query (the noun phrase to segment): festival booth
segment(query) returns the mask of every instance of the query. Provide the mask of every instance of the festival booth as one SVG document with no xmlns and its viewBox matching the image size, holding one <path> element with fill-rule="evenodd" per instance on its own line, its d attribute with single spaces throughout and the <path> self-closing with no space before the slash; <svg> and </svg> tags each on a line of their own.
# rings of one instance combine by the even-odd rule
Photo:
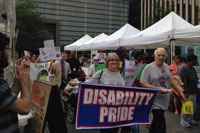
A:
<svg viewBox="0 0 200 133">
<path fill-rule="evenodd" d="M 92 39 L 84 43 L 78 47 L 78 51 L 84 51 L 96 49 L 95 48 L 96 45 L 94 44 L 101 42 L 102 40 L 106 40 L 108 37 L 109 36 L 104 33 L 102 33 L 98 35 Z"/>
<path fill-rule="evenodd" d="M 182 45 L 178 43 L 179 41 L 194 42 L 199 42 L 200 34 L 200 26 L 196 26 L 196 27 L 186 21 L 175 13 L 171 12 L 166 16 L 162 19 L 156 23 L 140 32 L 136 29 L 127 24 L 111 35 L 104 41 L 99 42 L 94 44 L 91 49 L 97 49 L 95 50 L 102 49 L 115 49 L 119 47 L 120 46 L 128 48 L 132 48 L 141 49 L 147 48 L 166 47 L 172 45 L 176 40 L 177 44 L 175 45 Z"/>
<path fill-rule="evenodd" d="M 196 44 L 194 43 L 199 43 L 200 41 L 200 25 L 198 25 L 194 27 L 186 30 L 180 31 L 182 32 L 177 32 L 175 35 L 176 40 L 178 41 L 182 41 L 191 43 Z M 179 45 L 178 43 L 177 45 Z"/>
<path fill-rule="evenodd" d="M 194 45 L 198 46 L 200 41 L 200 26 L 196 26 L 196 27 L 189 23 L 179 16 L 173 12 L 172 12 L 159 21 L 148 28 L 142 31 L 135 36 L 127 37 L 122 40 L 120 46 L 128 48 L 142 48 L 140 49 L 148 48 L 165 47 L 169 47 L 170 45 L 171 61 L 174 54 L 175 56 L 175 46 L 194 46 Z"/>
<path fill-rule="evenodd" d="M 137 33 L 141 32 L 139 30 L 129 24 L 125 24 L 125 25 L 120 28 L 120 29 L 116 31 L 108 37 L 104 39 L 102 39 L 93 43 L 94 44 L 90 46 L 92 47 L 84 47 L 86 48 L 81 47 L 80 50 L 81 50 L 85 49 L 83 50 L 98 49 L 103 49 L 101 50 L 106 49 L 106 50 L 109 49 L 114 49 L 120 46 L 120 41 L 122 38 L 137 34 Z"/>
<path fill-rule="evenodd" d="M 94 51 L 93 52 L 93 47 L 95 44 L 96 43 L 97 43 L 108 38 L 108 35 L 104 34 L 106 33 L 102 33 L 98 35 L 92 39 L 86 42 L 79 46 L 81 47 L 78 47 L 78 51 L 87 51 L 87 50 L 91 51 L 90 55 L 91 61 L 90 62 L 92 65 L 92 54 Z M 82 68 L 86 74 L 87 76 L 88 74 L 88 68 L 84 67 L 82 67 Z"/>
<path fill-rule="evenodd" d="M 65 50 L 77 51 L 77 50 L 80 46 L 86 42 L 87 42 L 92 39 L 92 37 L 86 34 L 87 35 L 85 35 L 73 43 L 69 45 L 67 45 L 64 47 L 64 51 Z"/>
<path fill-rule="evenodd" d="M 177 37 L 182 33 L 184 33 L 183 35 L 178 37 L 180 38 L 189 38 L 185 33 L 187 33 L 186 31 L 194 31 L 195 27 L 173 12 L 169 13 L 169 14 L 159 21 L 146 29 L 137 34 L 137 35 L 124 38 L 121 42 L 121 46 L 130 48 L 134 47 L 135 48 L 154 48 L 162 46 L 162 47 L 170 45 L 172 41 L 178 39 Z"/>
</svg>

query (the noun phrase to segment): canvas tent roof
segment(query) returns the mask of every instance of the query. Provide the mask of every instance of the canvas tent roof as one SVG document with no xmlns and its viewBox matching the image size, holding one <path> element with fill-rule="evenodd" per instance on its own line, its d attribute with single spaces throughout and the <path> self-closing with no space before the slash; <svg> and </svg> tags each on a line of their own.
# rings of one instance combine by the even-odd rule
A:
<svg viewBox="0 0 200 133">
<path fill-rule="evenodd" d="M 101 42 L 101 41 L 106 39 L 106 38 L 109 36 L 104 33 L 102 33 L 98 35 L 92 39 L 84 43 L 82 44 L 84 45 L 79 46 L 78 50 L 82 51 L 86 50 L 90 50 L 93 49 L 94 46 L 92 46 L 99 42 Z"/>
<path fill-rule="evenodd" d="M 200 25 L 198 25 L 193 28 L 189 28 L 191 29 L 184 30 L 175 34 L 175 36 L 176 40 L 181 41 L 183 41 L 189 43 L 199 43 L 200 41 Z"/>
<path fill-rule="evenodd" d="M 85 35 L 73 43 L 69 45 L 66 45 L 64 48 L 64 50 L 69 50 L 76 51 L 78 48 L 79 47 L 86 42 L 87 42 L 92 39 L 92 37 L 86 34 L 87 35 Z"/>
<path fill-rule="evenodd" d="M 134 36 L 127 37 L 122 40 L 120 45 L 124 47 L 157 47 L 156 43 L 157 44 L 161 43 L 166 42 L 172 39 L 176 39 L 177 36 L 176 35 L 195 28 L 192 24 L 189 23 L 179 16 L 173 12 L 170 13 L 162 19 L 156 23 Z M 169 43 L 165 43 L 165 45 L 169 45 Z M 185 35 L 184 37 L 186 37 Z M 149 46 L 150 45 L 152 46 Z"/>
<path fill-rule="evenodd" d="M 129 36 L 134 35 L 140 32 L 139 30 L 129 24 L 126 24 L 119 29 L 113 33 L 108 37 L 99 41 L 94 43 L 90 49 L 92 48 L 93 49 L 109 49 L 110 47 L 113 48 L 117 48 L 119 45 L 119 41 L 123 38 Z M 86 51 L 86 48 L 85 49 Z"/>
<path fill-rule="evenodd" d="M 106 41 L 118 39 L 128 36 L 139 33 L 141 31 L 136 28 L 127 23 L 128 24 L 126 24 L 120 28 L 120 29 L 116 31 L 112 34 L 110 35 Z"/>
<path fill-rule="evenodd" d="M 180 31 L 184 29 L 193 28 L 194 26 L 176 14 L 177 13 L 172 12 L 170 13 L 162 19 L 151 26 L 144 30 L 139 33 L 140 36 L 147 36 L 158 35 L 164 33 L 169 33 L 169 34 L 171 33 Z"/>
</svg>

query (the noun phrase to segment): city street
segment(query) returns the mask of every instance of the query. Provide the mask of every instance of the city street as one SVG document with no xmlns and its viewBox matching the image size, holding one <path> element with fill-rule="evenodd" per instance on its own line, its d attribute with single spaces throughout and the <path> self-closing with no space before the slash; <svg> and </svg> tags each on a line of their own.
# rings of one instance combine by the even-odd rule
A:
<svg viewBox="0 0 200 133">
<path fill-rule="evenodd" d="M 180 126 L 180 118 L 179 116 L 168 112 L 166 116 L 167 120 L 167 133 L 199 133 L 200 131 L 200 123 L 199 121 L 199 126 L 194 127 L 190 128 L 184 128 Z M 148 133 L 147 129 L 146 128 L 142 128 L 142 129 L 141 133 Z"/>
<path fill-rule="evenodd" d="M 181 127 L 179 123 L 180 123 L 180 119 L 179 116 L 168 112 L 166 115 L 167 121 L 167 133 L 199 133 L 200 131 L 200 123 L 199 121 L 199 126 L 194 127 L 190 128 L 185 128 Z M 98 133 L 98 131 L 82 130 L 76 130 L 74 129 L 74 125 L 68 125 L 69 129 L 69 133 Z M 148 129 L 145 127 L 141 127 L 141 132 L 139 133 L 148 133 Z"/>
</svg>

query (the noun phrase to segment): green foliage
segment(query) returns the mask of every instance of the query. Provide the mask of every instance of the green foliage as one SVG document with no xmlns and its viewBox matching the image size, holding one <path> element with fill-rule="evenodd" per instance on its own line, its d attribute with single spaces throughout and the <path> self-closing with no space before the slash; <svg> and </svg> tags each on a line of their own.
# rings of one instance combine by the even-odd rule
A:
<svg viewBox="0 0 200 133">
<path fill-rule="evenodd" d="M 33 0 L 17 0 L 16 4 L 16 8 L 17 24 L 17 28 L 19 28 L 19 30 L 32 32 L 40 30 L 43 26 L 43 23 L 42 22 L 39 14 L 36 10 L 36 5 L 37 7 L 36 3 L 33 2 Z"/>
<path fill-rule="evenodd" d="M 39 13 L 38 13 L 36 9 L 37 7 L 37 3 L 32 0 L 16 0 L 16 11 L 17 25 L 16 27 L 18 32 L 17 41 L 17 48 L 18 52 L 23 51 L 23 49 L 25 49 L 32 50 L 43 46 L 43 41 L 48 37 L 48 33 L 44 24 L 42 21 L 42 20 Z"/>
<path fill-rule="evenodd" d="M 35 12 L 36 4 L 31 0 L 17 0 L 16 5 L 16 11 L 18 16 L 21 17 L 26 16 L 37 15 L 36 10 Z"/>
</svg>

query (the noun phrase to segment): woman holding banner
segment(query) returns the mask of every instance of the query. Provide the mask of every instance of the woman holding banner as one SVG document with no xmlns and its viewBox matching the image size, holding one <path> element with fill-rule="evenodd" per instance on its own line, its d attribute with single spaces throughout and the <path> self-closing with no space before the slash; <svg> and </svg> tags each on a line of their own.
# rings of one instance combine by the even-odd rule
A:
<svg viewBox="0 0 200 133">
<path fill-rule="evenodd" d="M 109 85 L 118 86 L 124 86 L 125 84 L 125 83 L 120 73 L 120 66 L 119 68 L 120 61 L 119 56 L 115 53 L 109 53 L 106 60 L 106 69 L 98 71 L 97 73 L 93 75 L 92 79 L 91 79 L 85 82 L 89 83 L 93 83 Z M 101 133 L 118 133 L 119 128 L 115 128 L 111 129 L 103 129 L 102 128 Z"/>
</svg>

